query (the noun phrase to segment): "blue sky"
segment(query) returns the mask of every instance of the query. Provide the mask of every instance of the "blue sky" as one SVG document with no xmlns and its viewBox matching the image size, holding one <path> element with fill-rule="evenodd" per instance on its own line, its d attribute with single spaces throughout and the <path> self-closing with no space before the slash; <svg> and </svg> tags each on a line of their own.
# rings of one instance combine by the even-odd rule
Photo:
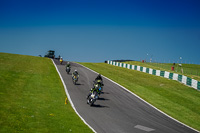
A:
<svg viewBox="0 0 200 133">
<path fill-rule="evenodd" d="M 147 59 L 148 62 L 151 57 L 155 61 L 163 62 L 167 63 L 172 62 L 177 62 L 181 56 L 182 58 L 182 62 L 200 64 L 200 7 L 200 0 L 53 0 L 0 0 L 0 52 L 20 54 L 37 56 L 40 55 L 44 56 L 45 52 L 51 49 L 56 51 L 56 56 L 61 55 L 66 60 L 84 62 L 102 62 L 106 60 L 119 59 L 127 59 L 138 60 Z"/>
</svg>

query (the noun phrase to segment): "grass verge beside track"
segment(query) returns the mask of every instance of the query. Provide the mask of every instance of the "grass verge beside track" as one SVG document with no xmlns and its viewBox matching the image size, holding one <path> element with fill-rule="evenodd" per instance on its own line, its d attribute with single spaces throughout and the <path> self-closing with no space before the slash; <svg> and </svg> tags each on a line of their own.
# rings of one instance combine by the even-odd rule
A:
<svg viewBox="0 0 200 133">
<path fill-rule="evenodd" d="M 145 73 L 115 66 L 110 65 L 103 63 L 79 63 L 107 77 L 120 84 L 139 96 L 143 99 L 174 118 L 200 131 L 200 92 L 196 90 L 181 84 L 179 82 L 163 78 Z"/>
<path fill-rule="evenodd" d="M 89 127 L 85 125 L 82 121 L 76 114 L 69 103 L 65 105 L 65 100 L 66 96 L 65 91 L 59 76 L 51 60 L 46 58 L 3 53 L 0 53 L 0 118 L 0 133 L 7 132 L 25 132 L 34 133 L 36 132 L 47 133 L 74 132 L 83 132 L 87 133 L 92 131 Z"/>
<path fill-rule="evenodd" d="M 177 63 L 175 66 L 174 71 L 171 70 L 172 64 L 168 63 L 150 63 L 148 62 L 144 63 L 137 61 L 128 61 L 130 62 L 125 62 L 123 63 L 134 65 L 150 68 L 158 70 L 167 71 L 172 73 L 176 73 L 179 74 L 184 75 L 193 79 L 200 81 L 200 65 L 194 64 L 182 64 L 183 73 L 182 74 L 181 69 L 178 65 Z"/>
</svg>

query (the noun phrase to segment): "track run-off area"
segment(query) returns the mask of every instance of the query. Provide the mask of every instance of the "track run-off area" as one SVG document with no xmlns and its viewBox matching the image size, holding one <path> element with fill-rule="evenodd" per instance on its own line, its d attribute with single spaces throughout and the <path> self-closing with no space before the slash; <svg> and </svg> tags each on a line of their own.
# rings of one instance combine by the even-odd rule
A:
<svg viewBox="0 0 200 133">
<path fill-rule="evenodd" d="M 77 114 L 82 118 L 84 122 L 92 128 L 94 132 L 103 133 L 149 133 L 147 132 L 156 133 L 196 133 L 199 132 L 169 117 L 134 95 L 122 87 L 116 84 L 107 78 L 103 77 L 104 86 L 103 88 L 103 92 L 100 96 L 100 98 L 96 101 L 94 106 L 88 106 L 86 97 L 93 84 L 94 79 L 96 78 L 98 74 L 86 68 L 79 64 L 70 62 L 71 66 L 71 70 L 69 74 L 67 74 L 66 69 L 66 61 L 61 65 L 58 60 L 54 60 L 54 62 L 60 75 L 62 78 L 66 87 L 68 94 Z M 73 85 L 71 73 L 76 69 L 80 76 L 77 85 Z"/>
</svg>

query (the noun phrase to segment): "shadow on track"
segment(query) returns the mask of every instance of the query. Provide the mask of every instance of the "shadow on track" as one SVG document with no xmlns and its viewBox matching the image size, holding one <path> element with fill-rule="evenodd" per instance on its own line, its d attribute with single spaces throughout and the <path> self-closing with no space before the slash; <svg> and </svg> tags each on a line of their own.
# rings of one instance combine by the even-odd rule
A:
<svg viewBox="0 0 200 133">
<path fill-rule="evenodd" d="M 72 72 L 68 72 L 70 73 L 67 75 L 71 76 L 72 74 Z"/>
<path fill-rule="evenodd" d="M 111 93 L 105 92 L 100 92 L 103 94 L 109 94 Z"/>
<path fill-rule="evenodd" d="M 102 98 L 98 98 L 98 100 L 110 100 L 108 99 Z"/>
<path fill-rule="evenodd" d="M 83 85 L 85 84 L 76 83 L 76 85 Z"/>
<path fill-rule="evenodd" d="M 105 106 L 97 104 L 94 104 L 90 107 L 102 108 L 110 108 L 107 106 Z"/>
</svg>

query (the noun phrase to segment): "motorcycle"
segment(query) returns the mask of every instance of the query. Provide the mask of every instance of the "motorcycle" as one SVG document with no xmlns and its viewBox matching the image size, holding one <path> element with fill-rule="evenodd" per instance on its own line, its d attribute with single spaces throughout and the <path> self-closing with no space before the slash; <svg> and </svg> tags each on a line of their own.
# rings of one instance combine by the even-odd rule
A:
<svg viewBox="0 0 200 133">
<path fill-rule="evenodd" d="M 70 68 L 70 67 L 66 67 L 66 71 L 68 75 L 71 69 Z"/>
<path fill-rule="evenodd" d="M 60 60 L 60 64 L 62 65 L 63 61 L 62 57 Z"/>
<path fill-rule="evenodd" d="M 76 86 L 76 82 L 78 81 L 78 76 L 74 75 L 73 74 L 72 79 L 73 82 Z"/>
<path fill-rule="evenodd" d="M 99 95 L 97 91 L 98 90 L 94 90 L 92 93 L 91 92 L 87 98 L 87 105 L 88 103 L 91 107 L 94 103 L 94 102 L 98 99 Z"/>
</svg>

